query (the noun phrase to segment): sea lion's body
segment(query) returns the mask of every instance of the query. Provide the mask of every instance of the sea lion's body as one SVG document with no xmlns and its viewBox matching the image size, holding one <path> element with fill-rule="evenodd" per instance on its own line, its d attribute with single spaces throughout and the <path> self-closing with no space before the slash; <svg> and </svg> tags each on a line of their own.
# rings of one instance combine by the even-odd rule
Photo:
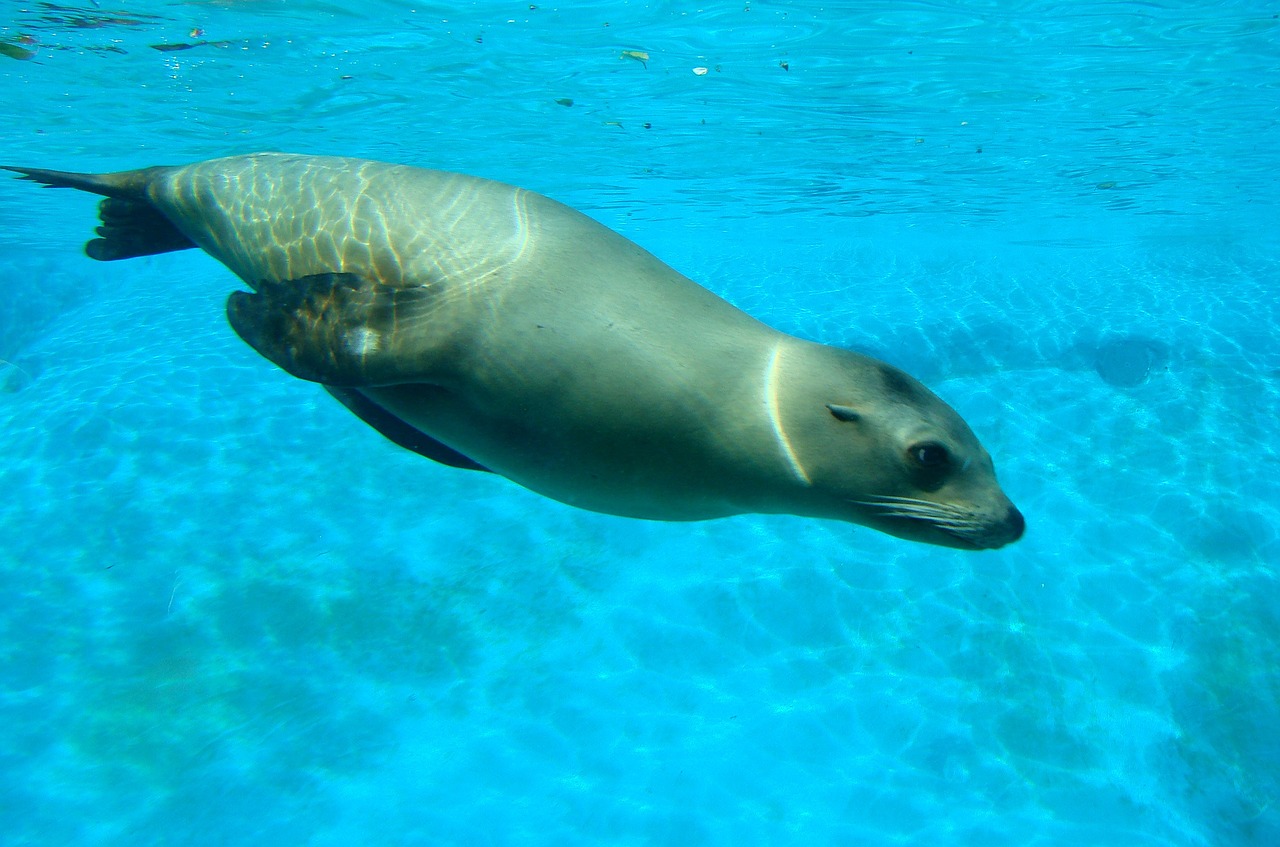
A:
<svg viewBox="0 0 1280 847">
<path fill-rule="evenodd" d="M 23 169 L 30 179 L 104 193 L 102 238 L 87 247 L 94 258 L 112 259 L 197 245 L 225 264 L 258 293 L 233 295 L 227 309 L 233 326 L 255 349 L 297 376 L 323 383 L 364 418 L 395 439 L 379 418 L 432 446 L 418 451 L 454 465 L 491 470 L 565 503 L 605 513 L 664 520 L 696 520 L 749 512 L 788 513 L 854 521 L 913 539 L 967 548 L 999 546 L 1020 536 L 1023 520 L 997 486 L 988 456 L 956 413 L 907 375 L 871 358 L 787 336 L 755 320 L 592 219 L 535 193 L 468 176 L 351 159 L 260 154 L 97 177 Z"/>
</svg>

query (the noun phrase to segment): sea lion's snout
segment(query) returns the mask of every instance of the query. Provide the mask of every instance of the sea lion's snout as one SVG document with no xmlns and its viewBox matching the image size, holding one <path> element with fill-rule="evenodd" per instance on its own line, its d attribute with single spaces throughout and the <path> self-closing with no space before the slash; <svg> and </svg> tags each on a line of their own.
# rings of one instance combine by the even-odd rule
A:
<svg viewBox="0 0 1280 847">
<path fill-rule="evenodd" d="M 1025 531 L 1025 519 L 1022 513 L 1015 506 L 1011 505 L 1006 518 L 1005 523 L 1008 528 L 1008 537 L 1006 543 L 1011 543 L 1020 539 Z"/>
<path fill-rule="evenodd" d="M 956 533 L 961 537 L 973 543 L 977 549 L 998 549 L 1019 540 L 1025 532 L 1025 519 L 1022 513 L 1011 503 L 1002 520 L 985 525 L 981 530 L 965 534 Z"/>
<path fill-rule="evenodd" d="M 965 550 L 980 550 L 997 549 L 1019 540 L 1025 531 L 1025 520 L 1021 512 L 1011 504 L 999 519 L 962 504 L 893 496 L 877 496 L 858 501 L 850 501 L 865 509 L 856 522 L 867 524 L 894 536 Z"/>
</svg>

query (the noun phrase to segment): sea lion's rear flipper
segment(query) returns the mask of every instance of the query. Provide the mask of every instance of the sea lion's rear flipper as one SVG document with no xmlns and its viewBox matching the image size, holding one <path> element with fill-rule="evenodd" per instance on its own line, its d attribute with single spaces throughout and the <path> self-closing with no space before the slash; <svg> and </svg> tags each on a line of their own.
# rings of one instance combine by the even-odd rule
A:
<svg viewBox="0 0 1280 847">
<path fill-rule="evenodd" d="M 228 317 L 234 330 L 259 353 L 295 377 L 332 386 L 357 388 L 423 382 L 421 350 L 431 339 L 420 323 L 428 317 L 433 297 L 426 287 L 395 288 L 349 273 L 327 273 L 284 282 L 262 281 L 255 293 L 235 291 L 227 302 Z"/>
<path fill-rule="evenodd" d="M 149 200 L 146 189 L 152 179 L 165 167 L 105 174 L 85 174 L 41 169 L 0 166 L 20 174 L 19 178 L 34 181 L 52 188 L 72 188 L 106 197 L 99 205 L 99 216 L 102 223 L 96 231 L 100 237 L 86 242 L 85 251 L 90 258 L 103 261 L 116 260 L 193 248 L 195 244 L 178 230 Z"/>
<path fill-rule="evenodd" d="M 325 386 L 326 390 L 366 424 L 397 445 L 440 463 L 457 468 L 485 471 L 489 470 L 455 450 L 432 438 L 381 407 L 355 389 Z"/>
</svg>

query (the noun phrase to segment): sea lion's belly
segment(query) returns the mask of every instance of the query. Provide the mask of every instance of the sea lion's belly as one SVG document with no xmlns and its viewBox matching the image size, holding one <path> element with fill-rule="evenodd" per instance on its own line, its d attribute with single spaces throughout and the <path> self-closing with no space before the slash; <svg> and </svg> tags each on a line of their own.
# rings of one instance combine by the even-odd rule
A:
<svg viewBox="0 0 1280 847">
<path fill-rule="evenodd" d="M 531 490 L 577 507 L 610 514 L 660 520 L 699 520 L 749 511 L 725 483 L 740 472 L 727 457 L 734 451 L 717 452 L 714 432 L 695 416 L 673 418 L 621 419 L 621 413 L 606 412 L 605 420 L 594 420 L 599 409 L 538 408 L 510 398 L 511 411 L 490 414 L 459 394 L 427 386 L 400 386 L 363 390 L 371 399 L 427 434 L 483 465 Z"/>
</svg>

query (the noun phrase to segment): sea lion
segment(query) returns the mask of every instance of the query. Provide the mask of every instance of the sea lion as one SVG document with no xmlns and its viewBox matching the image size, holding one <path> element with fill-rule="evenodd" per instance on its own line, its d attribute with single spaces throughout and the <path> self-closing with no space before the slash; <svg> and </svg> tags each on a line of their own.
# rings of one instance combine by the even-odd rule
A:
<svg viewBox="0 0 1280 847">
<path fill-rule="evenodd" d="M 393 441 L 450 466 L 495 472 L 558 501 L 603 513 L 659 520 L 701 520 L 743 513 L 783 513 L 856 522 L 903 538 L 963 549 L 995 549 L 1021 537 L 1025 520 L 998 486 L 990 456 L 958 414 L 915 379 L 895 367 L 850 351 L 794 338 L 759 322 L 596 221 L 546 197 L 504 184 L 457 174 L 348 158 L 261 154 L 107 174 L 81 174 L 13 167 L 24 179 L 101 194 L 99 237 L 85 245 L 90 258 L 109 261 L 199 246 L 228 267 L 253 290 L 232 293 L 226 307 L 232 328 L 261 354 L 294 376 L 321 383 L 354 412 Z"/>
</svg>

